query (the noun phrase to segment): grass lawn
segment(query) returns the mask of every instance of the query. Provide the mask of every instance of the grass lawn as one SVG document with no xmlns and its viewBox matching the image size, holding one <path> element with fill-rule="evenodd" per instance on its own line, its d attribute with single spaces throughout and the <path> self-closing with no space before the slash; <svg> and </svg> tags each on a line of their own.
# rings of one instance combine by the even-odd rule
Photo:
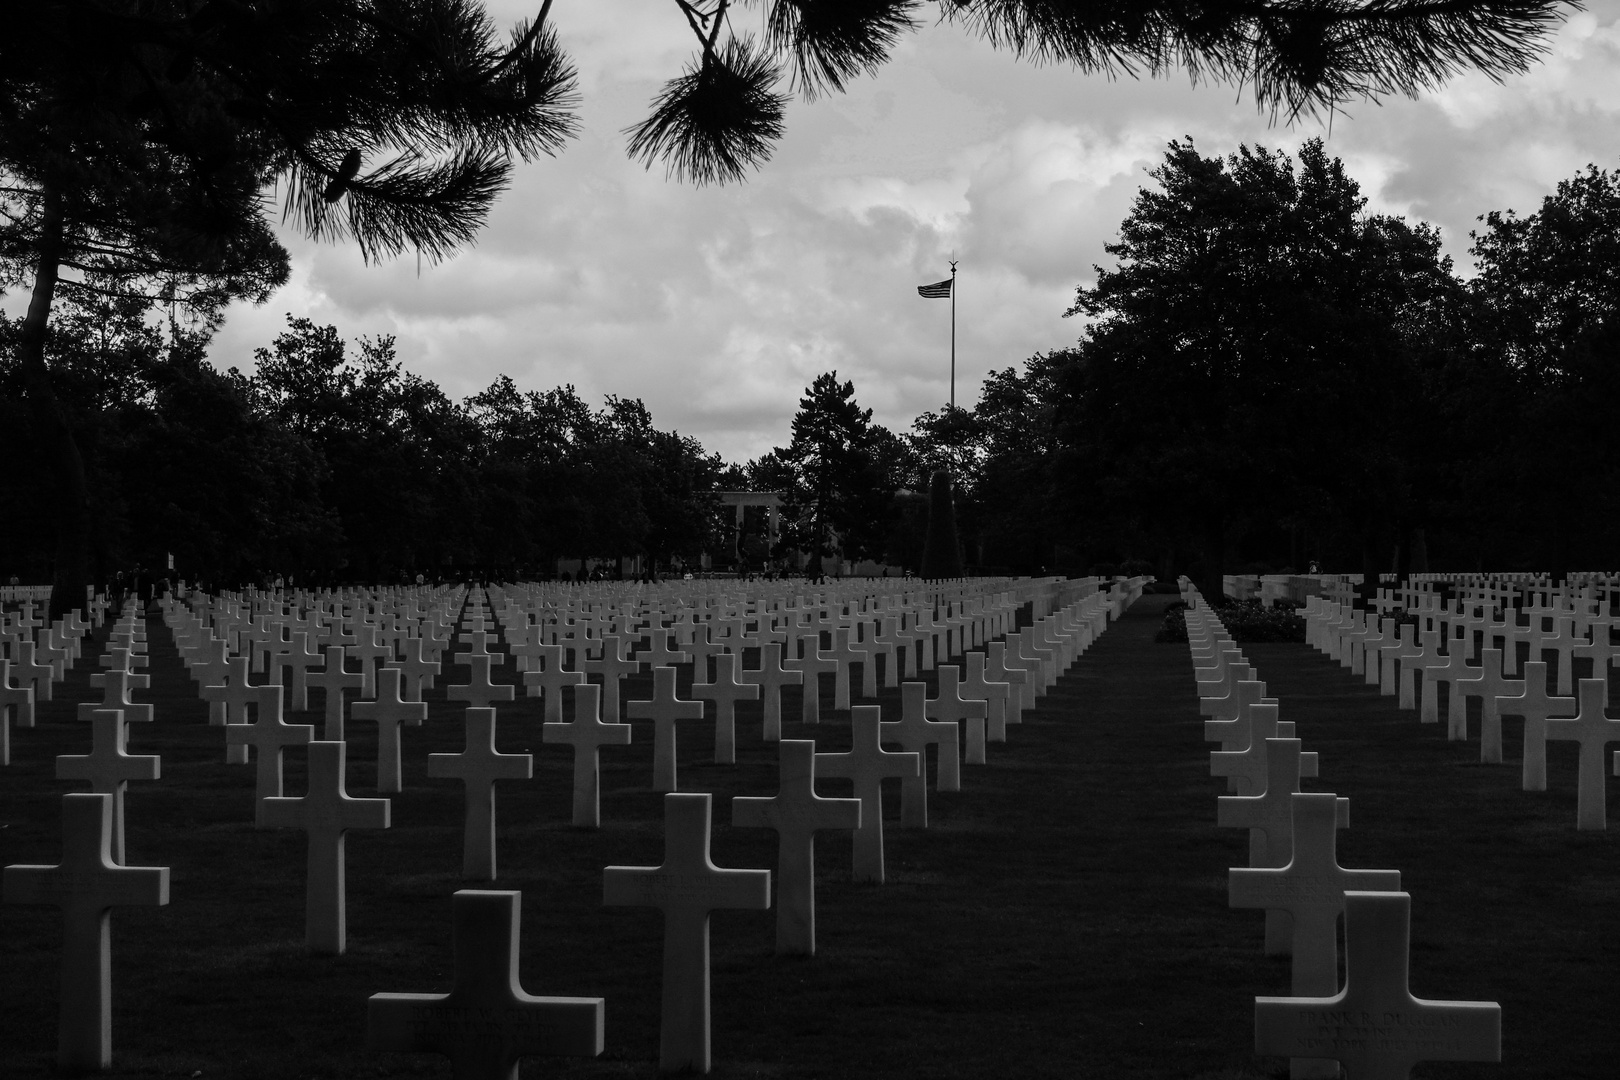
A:
<svg viewBox="0 0 1620 1080">
<path fill-rule="evenodd" d="M 1245 862 L 1246 836 L 1213 826 L 1222 782 L 1210 778 L 1186 645 L 1152 644 L 1167 596 L 1146 596 L 1082 658 L 982 767 L 963 766 L 963 792 L 930 795 L 930 829 L 900 830 L 897 780 L 886 794 L 887 885 L 852 883 L 848 834 L 818 839 L 818 957 L 774 957 L 774 912 L 717 912 L 711 926 L 714 1075 L 725 1077 L 1249 1077 L 1286 1075 L 1286 1063 L 1252 1054 L 1253 997 L 1287 992 L 1287 961 L 1261 955 L 1262 914 L 1226 909 L 1226 868 Z M 448 665 L 423 728 L 404 728 L 404 792 L 393 797 L 393 828 L 348 835 L 348 953 L 312 958 L 303 951 L 304 834 L 252 827 L 253 767 L 223 764 L 223 740 L 185 676 L 166 629 L 151 623 L 154 725 L 131 725 L 130 753 L 162 755 L 163 779 L 129 787 L 128 864 L 171 866 L 171 904 L 113 911 L 113 1076 L 299 1080 L 451 1075 L 444 1058 L 367 1053 L 362 1047 L 369 994 L 449 990 L 451 893 L 461 885 L 461 784 L 426 778 L 426 754 L 461 750 L 461 714 L 442 695 L 467 669 Z M 1620 947 L 1612 925 L 1620 892 L 1615 835 L 1575 832 L 1573 746 L 1549 748 L 1550 793 L 1518 790 L 1517 721 L 1507 721 L 1508 765 L 1477 766 L 1477 743 L 1453 744 L 1303 645 L 1251 645 L 1243 648 L 1323 766 L 1307 787 L 1350 797 L 1353 826 L 1338 842 L 1344 866 L 1399 869 L 1413 898 L 1412 988 L 1420 997 L 1500 1000 L 1503 1007 L 1503 1065 L 1421 1065 L 1415 1076 L 1613 1077 L 1620 1052 Z M 498 747 L 535 755 L 535 780 L 498 783 L 499 881 L 469 886 L 522 890 L 522 985 L 531 994 L 606 998 L 606 1053 L 595 1061 L 525 1060 L 526 1076 L 650 1076 L 656 1074 L 662 921 L 656 910 L 601 907 L 603 866 L 658 864 L 662 855 L 662 796 L 652 790 L 652 723 L 636 720 L 633 746 L 603 749 L 602 830 L 570 828 L 571 749 L 539 742 L 540 702 L 522 698 L 499 709 Z M 13 764 L 0 770 L 0 865 L 60 860 L 60 795 L 84 785 L 54 780 L 54 755 L 88 751 L 89 727 L 72 718 L 76 702 L 95 699 L 87 657 L 39 710 L 39 727 L 12 732 Z M 0 1078 L 52 1076 L 60 918 L 56 908 L 0 907 Z M 739 704 L 737 766 L 712 765 L 712 723 L 681 724 L 680 790 L 715 793 L 712 857 L 721 867 L 775 867 L 775 833 L 730 827 L 730 796 L 775 794 L 776 747 L 761 741 L 758 703 Z M 847 713 L 803 726 L 793 688 L 784 692 L 785 737 L 814 738 L 825 752 L 849 748 Z M 350 721 L 348 792 L 374 796 L 375 727 Z M 303 793 L 303 751 L 288 752 L 286 793 Z M 629 681 L 625 701 L 650 697 L 650 675 Z M 320 724 L 320 690 L 295 722 Z M 821 795 L 849 795 L 848 782 L 821 780 Z M 898 691 L 883 692 L 884 711 L 898 710 Z"/>
</svg>

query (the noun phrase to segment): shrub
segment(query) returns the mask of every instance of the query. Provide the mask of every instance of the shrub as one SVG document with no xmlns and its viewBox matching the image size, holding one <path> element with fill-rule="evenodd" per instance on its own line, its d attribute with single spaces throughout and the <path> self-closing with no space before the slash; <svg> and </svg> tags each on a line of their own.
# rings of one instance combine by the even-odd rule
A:
<svg viewBox="0 0 1620 1080">
<path fill-rule="evenodd" d="M 1119 569 L 1114 563 L 1098 563 L 1092 565 L 1088 572 L 1088 576 L 1093 576 L 1108 579 L 1115 577 L 1119 573 Z"/>
<path fill-rule="evenodd" d="M 1239 601 L 1223 596 L 1214 606 L 1220 619 L 1236 643 L 1284 642 L 1303 643 L 1305 639 L 1305 621 L 1297 612 L 1298 605 L 1288 601 L 1278 601 L 1274 607 L 1263 607 L 1257 599 Z M 1184 614 L 1186 604 L 1176 603 L 1167 608 L 1164 623 L 1154 637 L 1156 642 L 1188 642 Z"/>
<path fill-rule="evenodd" d="M 1185 612 L 1188 606 L 1185 602 L 1177 601 L 1166 608 L 1162 625 L 1155 635 L 1154 641 L 1160 643 L 1185 643 L 1189 641 L 1185 620 Z"/>
</svg>

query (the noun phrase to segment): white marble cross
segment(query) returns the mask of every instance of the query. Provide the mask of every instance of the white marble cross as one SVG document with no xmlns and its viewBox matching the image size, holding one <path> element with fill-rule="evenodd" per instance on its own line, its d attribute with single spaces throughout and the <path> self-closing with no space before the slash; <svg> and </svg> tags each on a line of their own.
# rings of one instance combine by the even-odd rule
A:
<svg viewBox="0 0 1620 1080">
<path fill-rule="evenodd" d="M 313 738 L 313 727 L 308 725 L 287 725 L 282 716 L 282 686 L 265 685 L 251 688 L 251 701 L 256 705 L 256 716 L 251 724 L 229 724 L 225 730 L 228 745 L 252 745 L 257 760 L 255 794 L 255 821 L 262 826 L 265 801 L 270 798 L 282 796 L 282 753 L 286 746 L 309 744 Z"/>
<path fill-rule="evenodd" d="M 838 710 L 850 709 L 853 665 L 861 664 L 864 670 L 873 664 L 873 654 L 870 650 L 855 643 L 853 627 L 838 626 L 833 629 L 833 648 L 825 655 L 834 662 L 834 708 Z"/>
<path fill-rule="evenodd" d="M 453 984 L 449 994 L 377 993 L 368 999 L 366 1046 L 372 1051 L 437 1053 L 449 1058 L 453 1075 L 460 1080 L 516 1080 L 519 1060 L 525 1056 L 597 1057 L 604 1047 L 604 998 L 535 997 L 524 992 L 519 981 L 520 892 L 464 889 L 453 893 Z"/>
<path fill-rule="evenodd" d="M 709 624 L 704 623 L 695 627 L 691 640 L 682 644 L 682 650 L 687 653 L 694 668 L 693 678 L 707 680 L 709 671 L 709 658 L 724 651 L 724 646 L 719 642 L 711 641 Z"/>
<path fill-rule="evenodd" d="M 77 715 L 80 720 L 88 720 L 97 709 L 120 709 L 129 723 L 145 723 L 154 720 L 154 705 L 147 703 L 135 703 L 131 701 L 131 692 L 135 689 L 149 689 L 151 676 L 137 674 L 124 670 L 110 670 L 89 675 L 90 686 L 103 689 L 103 700 L 99 702 L 87 702 L 78 704 Z"/>
<path fill-rule="evenodd" d="M 70 1074 L 103 1070 L 111 1066 L 111 981 L 109 908 L 116 906 L 160 906 L 169 903 L 169 869 L 165 867 L 125 867 L 111 857 L 112 821 L 111 797 L 103 794 L 72 793 L 62 796 L 63 858 L 59 865 L 12 865 L 4 868 L 0 892 L 5 903 L 55 905 L 63 910 L 64 935 L 59 991 L 58 1068 Z"/>
<path fill-rule="evenodd" d="M 324 738 L 329 741 L 342 741 L 344 737 L 344 722 L 345 718 L 343 690 L 352 690 L 359 694 L 374 696 L 365 692 L 366 680 L 363 672 L 349 672 L 345 670 L 345 650 L 342 646 L 330 645 L 325 648 L 325 665 L 323 670 L 306 676 L 306 684 L 324 690 Z"/>
<path fill-rule="evenodd" d="M 1508 679 L 1504 676 L 1506 665 L 1502 650 L 1493 647 L 1480 649 L 1481 666 L 1477 677 L 1458 681 L 1463 696 L 1478 696 L 1481 701 L 1480 756 L 1481 763 L 1498 764 L 1503 763 L 1503 747 L 1501 718 L 1498 702 L 1500 698 L 1524 695 L 1527 685 L 1523 679 Z"/>
<path fill-rule="evenodd" d="M 997 641 L 987 644 L 988 672 L 991 679 L 1008 683 L 1011 688 L 1008 701 L 1008 723 L 1021 723 L 1023 709 L 1034 707 L 1035 699 L 1033 681 L 1035 676 L 1032 671 L 1007 655 L 1007 642 Z"/>
<path fill-rule="evenodd" d="M 612 723 L 617 723 L 623 716 L 620 697 L 620 683 L 623 676 L 638 674 L 641 668 L 641 661 L 631 658 L 628 641 L 622 636 L 615 634 L 604 634 L 600 657 L 586 661 L 583 667 L 587 674 L 599 674 L 602 678 L 601 713 Z"/>
<path fill-rule="evenodd" d="M 428 714 L 427 703 L 405 701 L 401 694 L 404 671 L 395 667 L 386 667 L 376 674 L 377 700 L 356 702 L 351 708 L 354 719 L 375 721 L 378 725 L 377 764 L 377 791 L 396 793 L 401 790 L 401 754 L 400 725 L 421 726 Z"/>
<path fill-rule="evenodd" d="M 986 700 L 966 698 L 961 693 L 960 670 L 956 665 L 941 665 L 937 667 L 938 695 L 935 699 L 925 699 L 926 714 L 930 720 L 957 724 L 962 728 L 966 750 L 965 761 L 969 764 L 982 765 L 986 763 L 986 719 L 988 708 Z M 939 791 L 960 791 L 960 772 L 958 767 L 954 785 L 949 785 L 944 761 L 945 749 L 942 744 L 939 783 Z"/>
<path fill-rule="evenodd" d="M 1415 624 L 1406 623 L 1399 626 L 1395 643 L 1382 646 L 1379 651 L 1382 661 L 1380 684 L 1380 694 L 1386 696 L 1397 696 L 1397 707 L 1403 709 L 1415 708 L 1415 669 L 1412 664 L 1425 654 L 1415 640 Z"/>
<path fill-rule="evenodd" d="M 770 870 L 717 868 L 710 859 L 711 797 L 708 793 L 681 794 L 665 794 L 665 843 L 663 863 L 654 867 L 608 866 L 604 871 L 603 903 L 608 906 L 643 906 L 661 909 L 665 917 L 659 1069 L 666 1072 L 689 1070 L 705 1074 L 710 1068 L 709 921 L 712 910 L 764 910 L 770 907 Z"/>
<path fill-rule="evenodd" d="M 1266 738 L 1265 743 L 1265 789 L 1248 795 L 1223 795 L 1215 801 L 1215 822 L 1218 826 L 1249 830 L 1249 866 L 1284 866 L 1293 850 L 1293 796 L 1299 789 L 1299 765 L 1303 756 L 1298 738 Z M 1337 802 L 1340 809 L 1340 830 L 1349 827 L 1349 799 L 1342 798 Z"/>
<path fill-rule="evenodd" d="M 780 740 L 782 731 L 780 689 L 787 685 L 804 685 L 804 672 L 797 670 L 789 670 L 783 665 L 782 656 L 783 645 L 779 642 L 769 642 L 760 647 L 760 670 L 742 670 L 739 677 L 742 682 L 756 685 L 760 688 L 763 705 L 763 737 L 766 742 Z"/>
<path fill-rule="evenodd" d="M 226 657 L 219 683 L 210 682 L 200 687 L 199 696 L 210 703 L 209 726 L 226 726 L 232 724 L 247 724 L 249 720 L 249 707 L 254 700 L 253 689 L 249 676 L 249 658 L 245 656 Z M 238 764 L 247 762 L 246 745 L 227 746 L 227 763 Z"/>
<path fill-rule="evenodd" d="M 279 683 L 281 668 L 290 669 L 292 673 L 290 691 L 291 710 L 296 712 L 308 710 L 308 672 L 322 660 L 321 654 L 311 650 L 310 637 L 307 631 L 296 631 L 291 636 L 289 651 L 276 654 L 271 663 L 269 681 Z"/>
<path fill-rule="evenodd" d="M 900 659 L 893 674 L 894 682 L 885 677 L 886 686 L 896 686 L 902 670 L 905 678 L 916 678 L 918 673 L 918 655 L 922 638 L 921 632 L 911 628 L 902 628 L 900 621 L 904 616 L 898 616 L 891 619 L 885 619 L 885 634 L 894 644 Z"/>
<path fill-rule="evenodd" d="M 654 790 L 668 793 L 677 790 L 677 720 L 702 720 L 704 709 L 701 701 L 684 700 L 677 698 L 676 681 L 677 669 L 671 665 L 653 668 L 654 684 L 653 701 L 628 701 L 626 711 L 628 719 L 651 719 L 654 724 Z"/>
<path fill-rule="evenodd" d="M 496 635 L 485 630 L 478 630 L 464 633 L 460 636 L 468 645 L 468 652 L 455 654 L 453 658 L 457 663 L 465 663 L 468 656 L 490 656 L 494 666 L 504 666 L 505 660 L 504 654 L 490 652 L 490 643 L 498 640 Z"/>
<path fill-rule="evenodd" d="M 515 697 L 515 688 L 510 684 L 496 684 L 491 681 L 492 656 L 486 655 L 477 655 L 459 654 L 470 669 L 469 684 L 452 684 L 446 687 L 446 699 L 450 701 L 465 702 L 471 707 L 480 708 L 493 707 L 496 701 L 512 701 Z"/>
<path fill-rule="evenodd" d="M 409 702 L 419 702 L 423 700 L 423 690 L 433 688 L 435 676 L 440 673 L 441 664 L 424 656 L 424 638 L 414 637 L 403 642 L 403 660 L 389 661 L 387 665 L 400 668 L 406 675 L 404 699 Z"/>
<path fill-rule="evenodd" d="M 1249 829 L 1249 867 L 1274 867 L 1286 864 L 1293 850 L 1293 795 L 1299 791 L 1302 757 L 1300 740 L 1293 738 L 1266 738 L 1264 762 L 1266 773 L 1264 790 L 1247 795 L 1218 797 L 1217 825 L 1221 827 L 1242 827 Z M 1267 911 L 1265 949 L 1267 955 L 1287 955 L 1291 940 L 1287 917 L 1279 912 Z M 1349 799 L 1340 799 L 1338 805 L 1338 828 L 1348 827 Z"/>
<path fill-rule="evenodd" d="M 393 649 L 381 642 L 376 626 L 368 623 L 361 623 L 356 627 L 357 643 L 347 646 L 347 655 L 360 659 L 360 671 L 365 681 L 361 693 L 362 697 L 370 698 L 375 697 L 375 672 L 383 661 L 393 659 Z"/>
<path fill-rule="evenodd" d="M 599 748 L 606 745 L 630 745 L 633 730 L 629 724 L 602 721 L 598 705 L 601 688 L 592 684 L 576 687 L 574 698 L 574 719 L 569 722 L 546 723 L 541 726 L 542 741 L 546 743 L 571 744 L 574 748 L 572 824 L 576 827 L 600 828 L 600 777 Z"/>
<path fill-rule="evenodd" d="M 1027 627 L 1011 636 L 1018 648 L 1018 659 L 1036 666 L 1038 673 L 1036 692 L 1042 694 L 1055 683 L 1059 674 L 1056 649 L 1038 644 L 1037 631 L 1032 627 Z M 1211 687 L 1220 685 L 1220 680 L 1204 685 Z"/>
<path fill-rule="evenodd" d="M 1593 664 L 1593 677 L 1601 678 L 1612 688 L 1615 665 L 1620 659 L 1620 644 L 1612 643 L 1609 624 L 1605 622 L 1594 622 L 1592 629 L 1593 640 L 1589 643 L 1576 645 L 1573 650 L 1573 655 L 1590 659 Z"/>
<path fill-rule="evenodd" d="M 433 778 L 462 779 L 465 795 L 463 876 L 470 879 L 492 880 L 496 878 L 496 810 L 494 783 L 500 779 L 531 779 L 533 772 L 533 759 L 531 754 L 502 754 L 495 747 L 496 711 L 492 708 L 471 707 L 465 710 L 465 743 L 463 752 L 429 754 L 426 773 Z"/>
<path fill-rule="evenodd" d="M 1494 705 L 1494 698 L 1499 691 L 1485 692 L 1491 682 L 1490 667 L 1491 658 L 1487 655 L 1479 668 L 1469 668 L 1452 676 L 1450 684 L 1451 695 L 1448 707 L 1448 741 L 1468 741 L 1467 698 L 1471 696 L 1481 698 L 1482 713 L 1488 700 Z M 1454 655 L 1461 653 L 1461 645 L 1454 646 Z"/>
<path fill-rule="evenodd" d="M 22 729 L 35 727 L 34 704 L 34 692 L 32 687 L 13 687 L 10 682 L 10 659 L 0 659 L 0 765 L 10 764 L 9 742 L 11 713 L 15 710 L 17 726 Z"/>
<path fill-rule="evenodd" d="M 784 667 L 801 672 L 803 677 L 802 718 L 803 723 L 818 723 L 820 719 L 820 673 L 837 671 L 838 663 L 829 655 L 821 652 L 819 645 L 819 632 L 800 635 L 800 644 L 803 651 L 801 656 L 784 660 Z"/>
<path fill-rule="evenodd" d="M 1293 793 L 1287 796 L 1291 819 L 1291 856 L 1271 866 L 1229 869 L 1229 906 L 1233 908 L 1259 908 L 1286 912 L 1291 919 L 1292 995 L 1324 997 L 1338 992 L 1338 917 L 1342 912 L 1344 890 L 1395 891 L 1401 887 L 1399 870 L 1346 870 L 1337 863 L 1336 831 L 1346 826 L 1348 800 L 1326 793 Z M 1272 845 L 1271 855 L 1280 856 L 1279 845 Z"/>
<path fill-rule="evenodd" d="M 1423 1061 L 1500 1061 L 1500 1005 L 1482 1001 L 1434 1001 L 1415 998 L 1409 990 L 1410 894 L 1403 892 L 1345 891 L 1345 988 L 1332 996 L 1256 997 L 1255 1044 L 1257 1054 L 1338 1060 L 1348 1080 L 1395 1080 L 1407 1077 L 1413 1064 Z"/>
<path fill-rule="evenodd" d="M 1231 694 L 1226 697 L 1202 699 L 1201 706 L 1206 709 L 1205 715 L 1214 717 L 1204 723 L 1204 737 L 1206 741 L 1219 742 L 1223 751 L 1240 750 L 1250 743 L 1249 706 L 1257 704 L 1277 704 L 1277 700 L 1264 697 L 1264 682 L 1250 678 L 1234 682 Z"/>
<path fill-rule="evenodd" d="M 112 803 L 112 830 L 111 853 L 114 862 L 121 865 L 125 862 L 125 830 L 124 799 L 128 780 L 157 780 L 160 776 L 160 758 L 156 756 L 132 756 L 127 753 L 127 725 L 122 710 L 98 709 L 91 713 L 92 749 L 90 755 L 59 755 L 56 760 L 56 779 L 89 780 L 93 792 L 110 796 Z"/>
<path fill-rule="evenodd" d="M 1397 705 L 1401 709 L 1419 709 L 1421 722 L 1437 722 L 1438 718 L 1433 705 L 1428 706 L 1432 716 L 1426 721 L 1423 716 L 1424 708 L 1418 696 L 1420 688 L 1430 685 L 1424 674 L 1424 668 L 1441 664 L 1445 660 L 1439 650 L 1440 638 L 1438 629 L 1419 633 L 1420 645 L 1415 653 L 1401 656 L 1401 682 Z"/>
<path fill-rule="evenodd" d="M 714 655 L 714 678 L 712 682 L 695 682 L 691 689 L 693 699 L 713 702 L 715 718 L 715 762 L 719 764 L 735 764 L 735 703 L 740 700 L 758 700 L 761 688 L 755 684 L 739 681 L 737 675 L 739 656 L 733 652 Z"/>
<path fill-rule="evenodd" d="M 986 736 L 991 742 L 1007 742 L 1008 706 L 1012 688 L 1008 682 L 990 678 L 987 673 L 987 654 L 983 652 L 971 652 L 966 654 L 967 676 L 959 692 L 965 699 L 985 702 L 987 710 L 985 724 L 987 729 Z M 971 756 L 971 738 L 970 734 L 968 763 L 973 764 Z"/>
<path fill-rule="evenodd" d="M 1523 665 L 1525 691 L 1517 696 L 1497 696 L 1496 704 L 1499 714 L 1519 716 L 1524 718 L 1521 784 L 1524 791 L 1546 791 L 1546 729 L 1549 718 L 1575 717 L 1577 710 L 1575 698 L 1549 696 L 1547 692 L 1546 663 L 1538 660 L 1528 660 Z"/>
<path fill-rule="evenodd" d="M 1572 675 L 1572 662 L 1573 650 L 1578 643 L 1584 645 L 1584 636 L 1578 638 L 1575 633 L 1573 617 L 1554 617 L 1554 632 L 1544 634 L 1538 644 L 1540 648 L 1533 648 L 1531 659 L 1541 659 L 1541 650 L 1554 651 L 1558 660 L 1557 686 L 1556 693 L 1562 696 L 1569 696 L 1573 694 Z"/>
<path fill-rule="evenodd" d="M 882 749 L 880 737 L 881 706 L 856 706 L 851 711 L 851 750 L 843 753 L 816 753 L 814 762 L 819 773 L 828 777 L 849 779 L 854 782 L 854 794 L 861 804 L 860 824 L 853 836 L 853 880 L 882 883 L 885 879 L 883 838 L 882 779 L 899 777 L 903 783 L 921 774 L 921 756 L 914 752 L 891 752 Z"/>
<path fill-rule="evenodd" d="M 877 695 L 877 678 L 878 658 L 880 653 L 887 653 L 890 658 L 886 662 L 889 668 L 894 668 L 894 655 L 892 647 L 879 644 L 874 639 L 876 623 L 863 616 L 847 628 L 850 634 L 851 649 L 855 656 L 855 660 L 860 663 L 862 672 L 860 696 L 865 699 L 875 699 Z"/>
<path fill-rule="evenodd" d="M 901 685 L 902 699 L 901 720 L 882 722 L 880 730 L 882 743 L 900 745 L 904 750 L 917 753 L 919 762 L 918 772 L 902 781 L 901 826 L 923 828 L 927 826 L 927 746 L 937 745 L 936 784 L 939 790 L 960 790 L 959 742 L 958 725 L 954 722 L 937 722 L 928 717 L 926 684 L 918 682 L 906 682 Z"/>
<path fill-rule="evenodd" d="M 561 723 L 563 718 L 563 686 L 578 687 L 586 683 L 586 675 L 583 671 L 566 669 L 563 664 L 564 648 L 560 645 L 540 645 L 533 651 L 544 666 L 540 669 L 532 669 L 521 673 L 528 697 L 543 697 L 543 723 Z"/>
<path fill-rule="evenodd" d="M 648 637 L 653 643 L 649 648 L 636 652 L 636 659 L 654 668 L 669 666 L 689 662 L 691 658 L 689 654 L 675 647 L 673 641 L 677 631 L 673 629 L 666 629 L 655 625 L 648 630 Z"/>
<path fill-rule="evenodd" d="M 1607 718 L 1604 711 L 1607 683 L 1605 679 L 1579 679 L 1579 713 L 1574 719 L 1550 719 L 1546 721 L 1545 739 L 1576 741 L 1579 745 L 1577 800 L 1577 830 L 1606 830 L 1605 749 L 1608 743 L 1620 741 L 1620 719 Z"/>
<path fill-rule="evenodd" d="M 1244 749 L 1236 751 L 1217 751 L 1211 753 L 1211 776 L 1236 777 L 1237 795 L 1263 794 L 1268 777 L 1267 740 L 1293 737 L 1293 723 L 1278 720 L 1278 706 L 1273 704 L 1249 705 L 1250 741 Z M 1315 752 L 1302 752 L 1299 759 L 1299 776 L 1308 778 L 1318 776 L 1319 758 Z"/>
<path fill-rule="evenodd" d="M 300 797 L 271 796 L 260 801 L 259 827 L 301 828 L 307 833 L 306 884 L 306 945 L 311 953 L 341 955 L 346 949 L 346 895 L 345 836 L 348 829 L 388 829 L 390 822 L 390 800 L 383 798 L 353 798 L 345 790 L 345 744 L 339 741 L 313 741 L 308 744 L 308 794 Z"/>
<path fill-rule="evenodd" d="M 1450 652 L 1439 662 L 1426 664 L 1422 670 L 1423 686 L 1420 713 L 1420 723 L 1438 723 L 1437 683 L 1445 682 L 1449 683 L 1448 708 L 1448 740 L 1466 739 L 1466 715 L 1465 702 L 1457 684 L 1458 680 L 1466 680 L 1476 671 L 1466 663 L 1461 642 L 1452 642 Z M 1461 728 L 1461 737 L 1456 733 Z"/>
<path fill-rule="evenodd" d="M 815 794 L 815 742 L 811 740 L 783 740 L 779 742 L 779 793 L 772 797 L 734 797 L 732 801 L 732 825 L 739 827 L 774 828 L 778 834 L 776 953 L 783 954 L 815 955 L 815 911 L 814 836 L 817 831 L 833 829 L 858 829 L 861 824 L 861 800 L 825 798 Z"/>
</svg>

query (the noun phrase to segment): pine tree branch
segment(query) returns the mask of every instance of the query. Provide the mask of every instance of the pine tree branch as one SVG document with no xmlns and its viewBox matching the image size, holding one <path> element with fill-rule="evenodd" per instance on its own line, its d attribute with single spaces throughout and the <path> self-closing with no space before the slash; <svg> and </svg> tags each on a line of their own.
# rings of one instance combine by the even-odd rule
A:
<svg viewBox="0 0 1620 1080">
<path fill-rule="evenodd" d="M 543 0 L 542 7 L 534 22 L 523 35 L 523 39 L 512 48 L 495 66 L 490 73 L 491 77 L 497 76 L 523 51 L 531 47 L 536 37 L 544 26 L 553 0 Z"/>
<path fill-rule="evenodd" d="M 750 39 L 731 37 L 721 52 L 701 59 L 680 77 L 665 84 L 650 118 L 630 130 L 629 156 L 642 159 L 649 169 L 656 160 L 665 161 L 668 173 L 701 184 L 741 180 L 748 165 L 756 166 L 768 159 L 773 143 L 781 137 L 785 97 L 773 90 L 781 73 L 764 50 L 756 49 Z"/>
</svg>

